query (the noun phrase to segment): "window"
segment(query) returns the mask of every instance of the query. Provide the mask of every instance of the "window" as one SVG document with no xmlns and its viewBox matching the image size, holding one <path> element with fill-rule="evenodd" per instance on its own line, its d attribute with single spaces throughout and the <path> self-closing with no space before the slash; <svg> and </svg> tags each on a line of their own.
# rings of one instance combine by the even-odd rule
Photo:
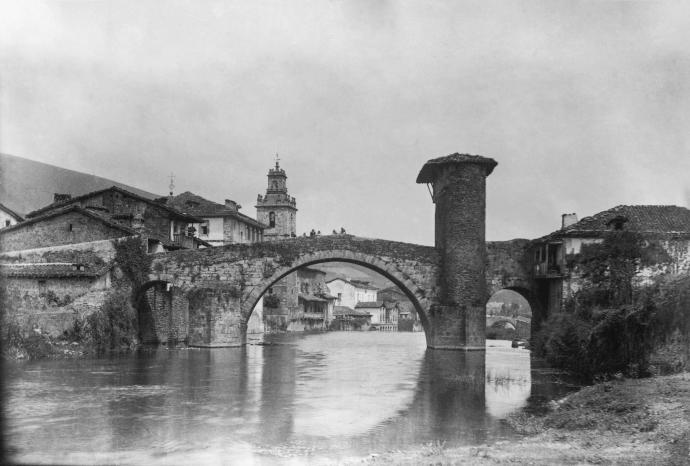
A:
<svg viewBox="0 0 690 466">
<path fill-rule="evenodd" d="M 11 222 L 8 218 L 6 221 L 5 219 L 5 224 L 6 228 L 8 226 L 10 226 Z"/>
<path fill-rule="evenodd" d="M 68 224 L 68 231 L 71 232 L 73 231 L 73 224 L 69 223 L 71 224 Z"/>
<path fill-rule="evenodd" d="M 275 214 L 274 212 L 270 212 L 269 215 L 269 225 L 271 228 L 275 227 Z"/>
<path fill-rule="evenodd" d="M 340 304 L 341 304 L 342 298 L 342 293 L 338 293 L 337 296 L 337 303 Z"/>
<path fill-rule="evenodd" d="M 201 234 L 204 235 L 208 235 L 209 233 L 209 228 L 208 224 L 202 224 L 201 227 Z"/>
</svg>

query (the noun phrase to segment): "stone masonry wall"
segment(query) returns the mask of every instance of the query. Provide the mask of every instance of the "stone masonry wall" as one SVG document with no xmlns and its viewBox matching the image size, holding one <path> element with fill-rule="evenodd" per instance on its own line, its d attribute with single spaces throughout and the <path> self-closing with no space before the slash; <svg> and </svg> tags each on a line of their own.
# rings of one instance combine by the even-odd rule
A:
<svg viewBox="0 0 690 466">
<path fill-rule="evenodd" d="M 48 276 L 24 277 L 3 276 L 2 284 L 5 288 L 5 301 L 2 305 L 7 318 L 18 323 L 25 332 L 38 328 L 44 332 L 56 336 L 73 326 L 75 320 L 91 313 L 100 308 L 107 298 L 111 284 L 112 273 L 107 266 L 115 257 L 115 239 L 43 248 L 4 252 L 0 253 L 0 263 L 11 264 L 25 264 L 65 262 L 95 264 L 105 272 L 99 277 L 52 277 Z"/>
<path fill-rule="evenodd" d="M 24 225 L 20 224 L 14 228 L 2 231 L 0 235 L 0 251 L 10 251 L 40 248 L 68 244 L 96 241 L 120 237 L 126 234 L 119 230 L 111 227 L 90 217 L 85 216 L 78 212 L 70 212 L 37 223 Z"/>
<path fill-rule="evenodd" d="M 516 239 L 508 241 L 486 242 L 487 256 L 486 278 L 489 297 L 501 289 L 512 288 L 518 288 L 528 290 L 532 288 L 530 281 L 530 264 L 528 255 L 529 253 L 530 241 L 526 239 Z"/>
<path fill-rule="evenodd" d="M 426 310 L 435 299 L 438 291 L 436 280 L 438 266 L 436 250 L 430 247 L 388 241 L 359 238 L 347 235 L 335 235 L 316 238 L 298 238 L 277 242 L 267 242 L 248 245 L 233 245 L 189 251 L 179 251 L 153 256 L 150 281 L 165 281 L 181 289 L 189 301 L 189 340 L 192 345 L 207 346 L 243 345 L 247 320 L 253 307 L 267 289 L 280 279 L 301 266 L 335 260 L 357 263 L 370 267 L 392 280 L 406 292 L 426 325 Z"/>
<path fill-rule="evenodd" d="M 173 342 L 186 341 L 188 332 L 188 301 L 179 290 L 174 288 L 168 292 L 166 283 L 158 282 L 146 290 L 143 297 L 147 301 L 139 304 L 139 316 L 140 336 L 143 343 Z"/>
<path fill-rule="evenodd" d="M 487 294 L 485 277 L 486 261 L 485 230 L 485 167 L 476 164 L 446 165 L 440 170 L 434 183 L 436 209 L 435 214 L 436 247 L 441 253 L 441 288 L 440 305 L 433 314 L 433 324 L 426 336 L 431 346 L 441 348 L 484 348 L 485 334 L 485 306 Z"/>
</svg>

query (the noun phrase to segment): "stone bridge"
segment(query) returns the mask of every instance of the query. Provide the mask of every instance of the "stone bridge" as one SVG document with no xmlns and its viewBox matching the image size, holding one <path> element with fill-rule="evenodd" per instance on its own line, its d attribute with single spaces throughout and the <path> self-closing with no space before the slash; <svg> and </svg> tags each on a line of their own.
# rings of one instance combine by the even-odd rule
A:
<svg viewBox="0 0 690 466">
<path fill-rule="evenodd" d="M 403 291 L 414 305 L 424 328 L 429 348 L 444 349 L 483 350 L 485 342 L 485 305 L 491 293 L 507 288 L 516 290 L 532 302 L 527 270 L 522 259 L 528 242 L 521 240 L 486 244 L 484 239 L 485 217 L 485 179 L 497 163 L 490 158 L 460 154 L 427 161 L 416 182 L 427 183 L 436 207 L 436 239 L 434 247 L 343 235 L 337 235 L 180 251 L 153 255 L 149 280 L 139 291 L 140 300 L 146 297 L 152 312 L 139 320 L 156 332 L 155 340 L 185 339 L 193 346 L 232 346 L 245 344 L 247 322 L 254 307 L 265 292 L 278 280 L 301 267 L 332 261 L 348 262 L 368 267 L 389 279 Z"/>
</svg>

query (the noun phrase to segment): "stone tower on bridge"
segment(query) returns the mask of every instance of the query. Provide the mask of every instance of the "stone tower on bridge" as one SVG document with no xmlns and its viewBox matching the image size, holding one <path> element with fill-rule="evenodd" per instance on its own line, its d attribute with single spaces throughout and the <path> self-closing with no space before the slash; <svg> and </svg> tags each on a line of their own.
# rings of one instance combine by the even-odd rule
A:
<svg viewBox="0 0 690 466">
<path fill-rule="evenodd" d="M 486 178 L 498 163 L 492 159 L 473 155 L 455 153 L 447 156 L 430 160 L 422 167 L 416 182 L 429 184 L 433 201 L 436 205 L 435 214 L 435 246 L 440 258 L 439 289 L 438 303 L 431 306 L 427 339 L 429 347 L 443 349 L 485 349 L 485 306 L 488 296 L 486 280 L 486 247 L 485 240 Z"/>
<path fill-rule="evenodd" d="M 296 236 L 296 215 L 297 211 L 295 198 L 288 195 L 286 182 L 287 178 L 284 169 L 280 168 L 278 156 L 276 156 L 275 168 L 269 170 L 268 175 L 268 183 L 265 197 L 258 194 L 256 207 L 257 211 L 257 220 L 269 227 L 264 230 L 264 241 L 272 241 Z"/>
</svg>

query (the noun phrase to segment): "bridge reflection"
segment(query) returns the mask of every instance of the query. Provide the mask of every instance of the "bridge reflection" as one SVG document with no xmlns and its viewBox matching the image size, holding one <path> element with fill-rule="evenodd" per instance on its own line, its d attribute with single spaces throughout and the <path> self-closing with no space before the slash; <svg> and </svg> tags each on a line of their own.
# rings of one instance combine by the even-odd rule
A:
<svg viewBox="0 0 690 466">
<path fill-rule="evenodd" d="M 65 452 L 81 452 L 86 457 L 100 451 L 106 463 L 127 457 L 130 463 L 147 464 L 164 459 L 169 463 L 196 464 L 221 457 L 238 464 L 263 456 L 316 454 L 328 458 L 358 455 L 444 440 L 449 445 L 481 443 L 513 435 L 500 420 L 517 408 L 543 406 L 543 401 L 563 395 L 568 386 L 553 383 L 553 374 L 532 364 L 528 351 L 502 347 L 480 352 L 426 351 L 422 334 L 337 333 L 292 337 L 272 345 L 214 350 L 198 349 L 166 349 L 91 361 L 40 361 L 31 365 L 32 371 L 16 371 L 8 375 L 9 400 L 7 413 L 14 448 L 21 454 L 16 458 L 28 463 L 45 462 L 47 458 L 62 458 L 64 463 L 79 462 L 81 457 L 63 456 Z"/>
</svg>

